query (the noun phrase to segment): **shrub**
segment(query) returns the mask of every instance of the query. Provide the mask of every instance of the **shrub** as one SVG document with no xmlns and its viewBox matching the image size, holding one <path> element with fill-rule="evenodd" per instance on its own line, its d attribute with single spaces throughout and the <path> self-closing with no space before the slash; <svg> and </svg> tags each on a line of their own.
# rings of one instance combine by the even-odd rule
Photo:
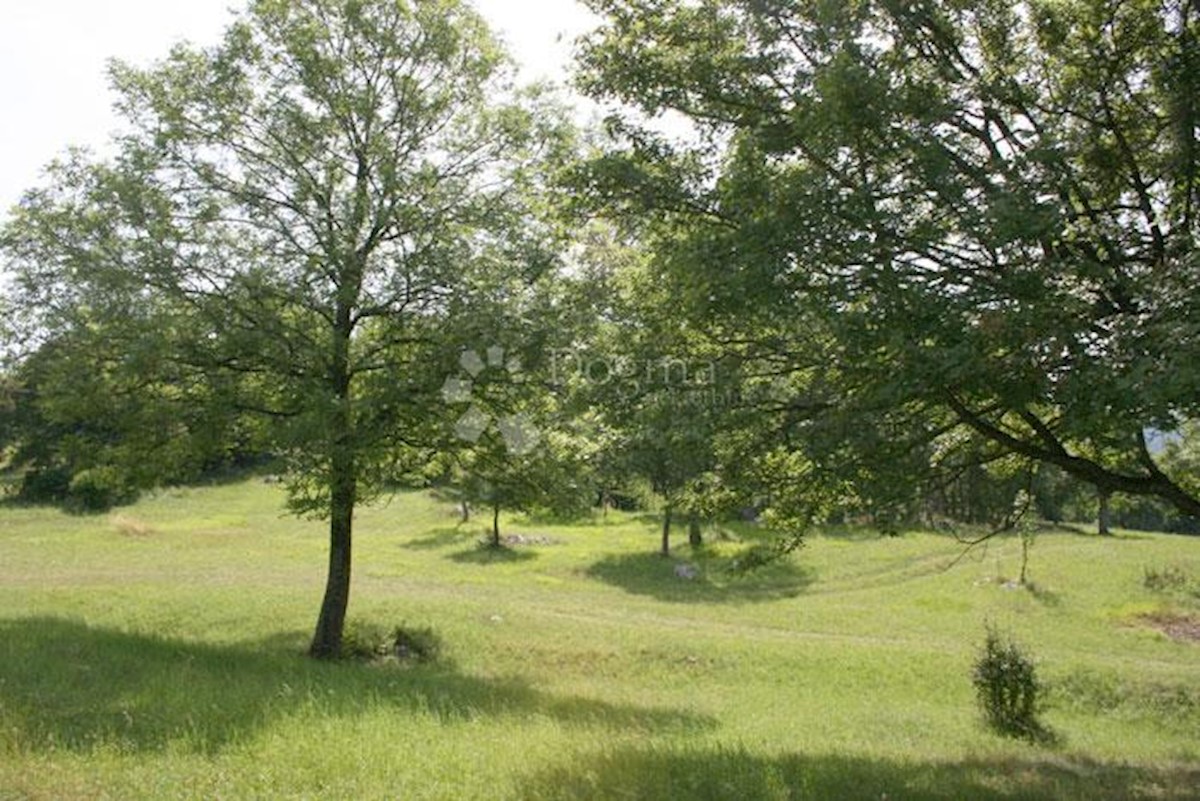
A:
<svg viewBox="0 0 1200 801">
<path fill-rule="evenodd" d="M 117 467 L 100 466 L 80 471 L 70 480 L 70 502 L 85 511 L 104 511 L 120 504 L 130 502 L 137 497 L 137 491 Z"/>
<path fill-rule="evenodd" d="M 416 628 L 401 626 L 395 629 L 392 636 L 392 655 L 402 661 L 410 661 L 420 663 L 429 663 L 438 661 L 442 658 L 443 646 L 443 641 L 436 631 L 429 627 Z"/>
<path fill-rule="evenodd" d="M 991 729 L 1002 735 L 1037 741 L 1047 739 L 1048 732 L 1038 719 L 1040 694 L 1042 687 L 1037 678 L 1034 663 L 1018 644 L 1005 638 L 993 627 L 989 625 L 983 649 L 974 666 L 972 678 L 986 722 Z"/>
<path fill-rule="evenodd" d="M 388 655 L 387 631 L 377 624 L 358 620 L 352 620 L 347 622 L 343 635 L 341 654 L 343 658 L 366 661 L 383 658 Z"/>
<path fill-rule="evenodd" d="M 343 635 L 342 654 L 344 658 L 365 661 L 379 661 L 393 659 L 397 661 L 422 664 L 436 662 L 442 657 L 443 639 L 430 627 L 417 628 L 402 625 L 390 630 L 376 624 L 360 621 L 350 621 Z"/>
</svg>

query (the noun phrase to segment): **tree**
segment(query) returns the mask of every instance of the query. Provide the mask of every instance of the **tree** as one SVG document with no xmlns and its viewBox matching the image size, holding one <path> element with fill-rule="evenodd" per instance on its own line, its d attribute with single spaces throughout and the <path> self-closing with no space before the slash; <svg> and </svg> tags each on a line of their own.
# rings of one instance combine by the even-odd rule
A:
<svg viewBox="0 0 1200 801">
<path fill-rule="evenodd" d="M 502 548 L 499 517 L 503 509 L 528 511 L 537 508 L 568 514 L 585 509 L 590 490 L 586 465 L 590 444 L 570 428 L 560 415 L 559 400 L 546 378 L 547 332 L 531 326 L 522 329 L 522 348 L 493 345 L 484 350 L 465 349 L 460 359 L 461 373 L 447 378 L 442 390 L 447 412 L 440 458 L 431 465 L 431 479 L 448 487 L 450 496 L 459 498 L 465 523 L 471 506 L 481 506 L 491 512 L 491 548 Z M 552 317 L 543 309 L 538 316 L 544 326 Z M 500 331 L 492 331 L 491 342 L 502 340 Z"/>
<path fill-rule="evenodd" d="M 568 283 L 569 308 L 586 309 L 586 319 L 576 321 L 576 339 L 555 355 L 552 373 L 568 407 L 588 430 L 587 437 L 594 445 L 594 471 L 601 483 L 599 502 L 632 476 L 645 481 L 662 502 L 661 554 L 669 556 L 671 528 L 678 513 L 686 513 L 694 531 L 699 530 L 693 509 L 685 508 L 691 484 L 714 465 L 713 397 L 716 391 L 716 368 L 698 348 L 685 319 L 676 316 L 671 293 L 656 285 L 638 235 L 602 218 L 592 219 L 577 238 L 575 281 Z"/>
<path fill-rule="evenodd" d="M 115 63 L 111 74 L 129 130 L 118 139 L 114 161 L 100 164 L 78 155 L 52 168 L 50 187 L 28 194 L 2 239 L 9 264 L 18 276 L 23 309 L 42 309 L 35 324 L 43 331 L 68 330 L 97 315 L 127 343 L 149 343 L 172 362 L 203 374 L 234 374 L 242 378 L 238 404 L 270 420 L 273 443 L 290 464 L 289 492 L 294 510 L 326 517 L 331 525 L 328 579 L 310 651 L 316 657 L 334 657 L 340 648 L 350 589 L 354 507 L 382 487 L 405 454 L 426 446 L 440 381 L 452 361 L 446 332 L 468 317 L 474 298 L 505 279 L 544 269 L 552 260 L 538 251 L 542 235 L 527 204 L 543 158 L 562 142 L 557 114 L 534 96 L 515 97 L 506 58 L 478 15 L 456 0 L 254 0 L 215 47 L 203 50 L 180 46 L 148 70 Z"/>
<path fill-rule="evenodd" d="M 690 522 L 694 514 L 686 505 L 690 485 L 713 466 L 714 459 L 711 434 L 703 428 L 695 425 L 697 418 L 664 388 L 641 400 L 632 416 L 625 422 L 625 437 L 621 444 L 625 461 L 630 470 L 648 480 L 652 489 L 662 500 L 662 519 L 660 552 L 664 557 L 670 555 L 670 536 L 675 517 L 681 511 L 687 514 Z"/>
<path fill-rule="evenodd" d="M 582 86 L 596 97 L 624 101 L 650 117 L 677 111 L 692 122 L 696 136 L 673 142 L 627 118 L 613 124 L 628 146 L 594 162 L 586 178 L 610 206 L 673 221 L 680 235 L 665 272 L 717 339 L 788 376 L 771 399 L 779 429 L 791 429 L 829 480 L 864 486 L 864 471 L 880 487 L 909 487 L 947 433 L 962 431 L 993 449 L 1054 466 L 1100 490 L 1161 498 L 1188 515 L 1200 513 L 1200 498 L 1146 446 L 1154 432 L 1174 432 L 1200 405 L 1200 301 L 1193 288 L 1200 276 L 1196 242 L 1200 203 L 1200 10 L 1190 1 L 1119 3 L 1103 0 L 959 3 L 948 0 L 838 4 L 776 0 L 588 0 L 607 22 L 582 48 Z"/>
<path fill-rule="evenodd" d="M 489 434 L 469 447 L 460 448 L 454 456 L 457 489 L 466 502 L 487 509 L 490 513 L 490 547 L 499 549 L 504 545 L 501 535 L 500 518 L 501 511 L 529 511 L 540 509 L 562 514 L 572 514 L 586 508 L 585 501 L 589 494 L 586 481 L 581 481 L 579 454 L 568 449 L 576 442 L 555 432 L 540 431 L 537 443 L 514 451 L 507 438 Z"/>
</svg>

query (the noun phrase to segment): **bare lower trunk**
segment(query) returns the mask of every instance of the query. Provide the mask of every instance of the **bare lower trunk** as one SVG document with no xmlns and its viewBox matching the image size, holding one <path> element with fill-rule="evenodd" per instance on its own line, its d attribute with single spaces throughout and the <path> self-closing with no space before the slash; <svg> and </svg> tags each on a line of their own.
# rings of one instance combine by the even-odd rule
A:
<svg viewBox="0 0 1200 801">
<path fill-rule="evenodd" d="M 499 522 L 500 508 L 498 504 L 493 506 L 492 531 L 492 547 L 497 548 L 501 547 Z"/>
<path fill-rule="evenodd" d="M 1110 501 L 1111 493 L 1101 490 L 1099 494 L 1098 527 L 1098 533 L 1102 536 L 1107 536 L 1111 533 L 1110 529 L 1111 517 Z"/>
<path fill-rule="evenodd" d="M 663 519 L 661 545 L 661 555 L 667 558 L 670 554 L 670 532 L 673 514 L 673 510 L 671 506 L 667 505 L 664 510 Z"/>
<path fill-rule="evenodd" d="M 460 501 L 460 522 L 464 524 L 470 522 L 470 507 L 468 501 L 464 499 Z"/>
<path fill-rule="evenodd" d="M 353 331 L 351 304 L 346 297 L 339 297 L 334 331 L 332 357 L 328 379 L 336 404 L 328 420 L 330 455 L 328 482 L 330 502 L 330 551 L 326 588 L 309 653 L 315 658 L 327 659 L 340 657 L 351 583 L 352 545 L 352 521 L 357 498 L 357 468 L 352 410 L 352 373 L 350 369 L 350 343 Z"/>
<path fill-rule="evenodd" d="M 1019 581 L 1020 586 L 1028 586 L 1027 579 L 1027 571 L 1030 548 L 1032 544 L 1032 537 L 1027 533 L 1023 532 L 1021 537 L 1022 545 L 1022 557 Z"/>
<path fill-rule="evenodd" d="M 317 658 L 335 658 L 340 654 L 351 585 L 352 543 L 352 524 L 356 490 L 352 463 L 336 465 L 332 479 L 329 565 L 325 592 L 309 654 Z"/>
<path fill-rule="evenodd" d="M 703 543 L 701 525 L 698 517 L 694 513 L 688 518 L 689 532 L 689 543 L 691 547 L 696 548 L 700 547 Z"/>
</svg>

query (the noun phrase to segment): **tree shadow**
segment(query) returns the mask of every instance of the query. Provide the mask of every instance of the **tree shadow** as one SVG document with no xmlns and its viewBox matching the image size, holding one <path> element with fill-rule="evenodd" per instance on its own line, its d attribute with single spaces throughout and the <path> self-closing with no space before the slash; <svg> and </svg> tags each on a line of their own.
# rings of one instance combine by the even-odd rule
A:
<svg viewBox="0 0 1200 801">
<path fill-rule="evenodd" d="M 1053 591 L 1043 585 L 1037 583 L 1032 581 L 1026 581 L 1025 588 L 1034 599 L 1048 607 L 1058 607 L 1062 606 L 1062 599 L 1059 593 Z"/>
<path fill-rule="evenodd" d="M 680 710 L 613 704 L 593 699 L 549 694 L 515 678 L 491 679 L 464 674 L 448 666 L 390 666 L 317 662 L 291 649 L 301 637 L 291 633 L 274 635 L 264 643 L 228 645 L 205 644 L 94 627 L 66 619 L 43 617 L 0 622 L 0 709 L 20 748 L 30 751 L 69 750 L 87 752 L 106 746 L 136 753 L 180 747 L 211 754 L 295 712 L 308 709 L 325 716 L 355 716 L 383 706 L 409 709 L 415 714 L 432 714 L 445 723 L 474 720 L 480 716 L 545 715 L 566 725 L 607 730 L 640 729 L 668 732 L 700 731 L 714 727 L 713 719 Z"/>
<path fill-rule="evenodd" d="M 1132 529 L 1118 528 L 1109 534 L 1099 534 L 1095 523 L 1087 524 L 1074 522 L 1050 521 L 1045 521 L 1037 525 L 1038 534 L 1045 534 L 1070 536 L 1102 541 L 1144 541 L 1150 539 L 1146 532 L 1141 532 Z"/>
<path fill-rule="evenodd" d="M 514 548 L 504 545 L 496 546 L 487 541 L 483 541 L 468 549 L 450 554 L 447 558 L 456 563 L 486 565 L 524 562 L 533 560 L 538 557 L 537 552 L 531 550 Z"/>
<path fill-rule="evenodd" d="M 1076 760 L 1021 758 L 934 763 L 853 757 L 792 755 L 770 758 L 730 749 L 689 749 L 673 752 L 657 749 L 626 748 L 575 759 L 569 765 L 528 776 L 519 793 L 527 801 L 606 798 L 637 799 L 836 799 L 840 801 L 961 801 L 1007 801 L 1020 800 L 1134 801 L 1138 799 L 1195 800 L 1195 788 L 1200 786 L 1200 767 L 1150 768 Z"/>
<path fill-rule="evenodd" d="M 404 548 L 414 550 L 434 550 L 455 545 L 474 539 L 476 535 L 469 527 L 461 524 L 457 527 L 435 529 L 425 536 L 409 540 L 400 545 Z"/>
<path fill-rule="evenodd" d="M 51 510 L 75 518 L 99 518 L 135 504 L 140 498 L 133 498 L 117 503 L 93 508 L 85 506 L 67 499 L 32 499 L 24 498 L 16 494 L 0 497 L 0 509 L 7 509 L 17 511 L 38 510 L 42 509 Z"/>
<path fill-rule="evenodd" d="M 1091 537 L 1095 537 L 1099 536 L 1094 525 L 1089 528 L 1083 524 L 1063 521 L 1043 521 L 1038 528 L 1039 532 L 1070 534 Z"/>
<path fill-rule="evenodd" d="M 891 538 L 889 534 L 875 527 L 864 524 L 859 525 L 841 524 L 832 524 L 816 527 L 813 537 L 825 539 L 857 543 L 862 542 L 885 540 Z"/>
<path fill-rule="evenodd" d="M 745 572 L 734 571 L 736 557 L 719 556 L 703 549 L 686 554 L 692 558 L 663 558 L 660 554 L 649 552 L 608 556 L 590 566 L 585 575 L 637 595 L 646 595 L 667 602 L 763 602 L 800 596 L 816 577 L 815 571 L 785 558 Z M 695 571 L 693 576 L 680 575 L 689 573 L 688 567 Z"/>
</svg>

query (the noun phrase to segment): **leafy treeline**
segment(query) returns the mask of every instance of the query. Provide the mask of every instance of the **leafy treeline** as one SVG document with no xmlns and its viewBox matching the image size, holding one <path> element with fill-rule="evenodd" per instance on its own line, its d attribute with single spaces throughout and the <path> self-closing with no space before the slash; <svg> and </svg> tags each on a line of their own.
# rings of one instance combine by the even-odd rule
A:
<svg viewBox="0 0 1200 801">
<path fill-rule="evenodd" d="M 587 0 L 605 22 L 579 44 L 579 88 L 620 108 L 603 130 L 579 136 L 551 91 L 515 88 L 510 61 L 477 14 L 457 0 L 254 0 L 212 48 L 179 47 L 149 68 L 115 63 L 110 72 L 127 125 L 106 161 L 74 151 L 49 168 L 44 186 L 28 193 L 0 234 L 7 273 L 1 447 L 25 494 L 101 508 L 158 483 L 183 482 L 268 458 L 285 479 L 295 511 L 330 520 L 330 576 L 311 651 L 321 657 L 338 652 L 349 595 L 354 506 L 397 482 L 447 485 L 464 507 L 488 510 L 496 545 L 500 509 L 543 507 L 561 514 L 658 498 L 666 553 L 676 526 L 698 540 L 704 520 L 754 514 L 798 537 L 811 522 L 854 517 L 890 530 L 910 522 L 1010 523 L 1016 496 L 1033 498 L 1041 515 L 1181 526 L 1200 512 L 1194 419 L 1200 418 L 1200 262 L 1196 245 L 1200 11 L 1190 2 L 793 2 L 789 0 Z M 655 121 L 668 111 L 689 130 L 670 136 Z"/>
<path fill-rule="evenodd" d="M 1166 465 L 1155 442 L 1172 441 L 1200 404 L 1197 204 L 1200 13 L 1192 2 L 858 2 L 594 0 L 588 4 L 608 20 L 581 48 L 582 83 L 593 95 L 622 101 L 640 113 L 612 121 L 622 144 L 590 164 L 584 177 L 597 196 L 649 221 L 658 281 L 672 287 L 696 329 L 773 380 L 775 439 L 787 443 L 779 462 L 799 469 L 802 494 L 820 473 L 887 502 L 910 503 L 913 475 L 950 480 L 976 465 L 1017 460 L 1055 468 L 1107 497 L 1115 493 L 1158 499 L 1186 516 L 1200 513 L 1196 474 Z M 673 141 L 636 121 L 672 111 L 692 121 L 695 141 Z"/>
</svg>

